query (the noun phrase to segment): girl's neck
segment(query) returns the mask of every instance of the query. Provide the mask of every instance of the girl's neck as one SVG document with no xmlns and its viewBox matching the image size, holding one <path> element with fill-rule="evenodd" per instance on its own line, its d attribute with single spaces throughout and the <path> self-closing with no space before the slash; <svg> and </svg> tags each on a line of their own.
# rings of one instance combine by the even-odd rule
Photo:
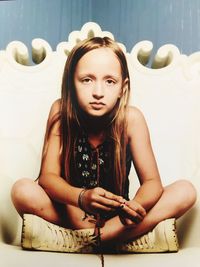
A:
<svg viewBox="0 0 200 267">
<path fill-rule="evenodd" d="M 87 135 L 88 136 L 88 140 L 92 146 L 96 147 L 104 142 L 105 139 L 109 131 L 110 125 L 110 120 L 108 115 L 101 117 L 93 117 L 88 115 L 84 113 L 85 114 L 82 113 L 80 118 L 81 127 Z"/>
<path fill-rule="evenodd" d="M 105 131 L 101 131 L 103 132 L 99 132 L 98 134 L 94 133 L 89 133 L 88 136 L 88 142 L 95 148 L 102 144 L 104 141 L 106 137 L 106 135 Z"/>
<path fill-rule="evenodd" d="M 97 118 L 90 118 L 87 122 L 86 128 L 86 132 L 88 136 L 88 140 L 91 145 L 96 148 L 98 146 L 103 143 L 106 137 L 106 134 L 108 130 L 108 125 L 104 120 Z"/>
<path fill-rule="evenodd" d="M 83 112 L 80 112 L 78 118 L 79 116 L 79 121 L 81 126 L 87 134 L 98 135 L 102 133 L 103 132 L 107 132 L 110 127 L 112 118 L 111 120 L 109 114 L 105 114 L 107 115 L 101 117 L 97 117 L 91 116 Z"/>
</svg>

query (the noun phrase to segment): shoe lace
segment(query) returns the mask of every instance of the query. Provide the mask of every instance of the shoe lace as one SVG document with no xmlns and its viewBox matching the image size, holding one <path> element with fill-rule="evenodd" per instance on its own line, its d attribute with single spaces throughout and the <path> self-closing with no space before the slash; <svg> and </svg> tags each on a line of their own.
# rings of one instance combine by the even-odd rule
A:
<svg viewBox="0 0 200 267">
<path fill-rule="evenodd" d="M 154 244 L 154 235 L 152 231 L 149 232 L 141 237 L 135 240 L 129 244 L 127 245 L 130 246 L 131 246 L 135 248 L 136 249 L 144 249 L 153 248 Z"/>
<path fill-rule="evenodd" d="M 91 246 L 96 244 L 96 237 L 87 230 L 79 230 L 63 229 L 63 228 L 52 225 L 48 225 L 48 228 L 51 232 L 54 242 L 55 243 L 57 247 L 64 248 L 68 249 L 68 251 L 75 252 L 81 251 L 88 252 L 91 250 Z"/>
</svg>

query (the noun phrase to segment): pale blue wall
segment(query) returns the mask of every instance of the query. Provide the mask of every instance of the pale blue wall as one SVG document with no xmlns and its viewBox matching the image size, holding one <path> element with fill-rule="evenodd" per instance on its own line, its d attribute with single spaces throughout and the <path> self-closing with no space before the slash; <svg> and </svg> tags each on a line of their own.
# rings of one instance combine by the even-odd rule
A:
<svg viewBox="0 0 200 267">
<path fill-rule="evenodd" d="M 104 28 L 114 33 L 117 39 L 125 43 L 129 51 L 132 47 L 132 45 L 142 40 L 151 40 L 155 45 L 155 47 L 159 47 L 163 44 L 170 43 L 177 45 L 182 52 L 188 54 L 195 51 L 200 50 L 200 0 L 117 0 L 103 0 L 99 1 L 93 1 L 94 5 L 93 6 L 93 18 Z"/>
<path fill-rule="evenodd" d="M 69 33 L 73 30 L 79 30 L 84 23 L 88 21 L 93 21 L 98 23 L 103 30 L 107 30 L 112 32 L 117 40 L 124 43 L 130 52 L 133 45 L 139 41 L 146 39 L 151 40 L 156 48 L 166 43 L 171 43 L 177 45 L 181 52 L 188 54 L 200 50 L 200 0 L 17 0 L 13 1 L 0 1 L 0 49 L 4 49 L 9 42 L 14 40 L 18 40 L 22 41 L 29 46 L 33 38 L 41 37 L 48 41 L 54 49 L 58 43 L 67 39 Z"/>
<path fill-rule="evenodd" d="M 0 1 L 0 49 L 4 49 L 10 41 L 17 40 L 24 41 L 28 46 L 33 38 L 42 38 L 48 41 L 54 49 L 60 41 L 65 41 L 72 30 L 79 30 L 84 23 L 92 20 L 91 0 L 15 0 L 13 1 Z"/>
</svg>

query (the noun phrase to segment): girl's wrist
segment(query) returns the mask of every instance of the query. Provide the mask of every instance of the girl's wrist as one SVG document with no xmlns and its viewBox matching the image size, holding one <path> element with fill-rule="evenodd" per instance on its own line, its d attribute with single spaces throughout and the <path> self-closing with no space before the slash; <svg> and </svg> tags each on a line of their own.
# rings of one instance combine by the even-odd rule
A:
<svg viewBox="0 0 200 267">
<path fill-rule="evenodd" d="M 78 199 L 78 207 L 85 212 L 86 212 L 83 202 L 85 192 L 89 189 L 82 189 L 79 194 Z"/>
<path fill-rule="evenodd" d="M 84 202 L 84 194 L 90 189 L 82 189 L 79 194 L 78 199 L 78 207 L 82 210 L 84 211 L 84 217 L 83 215 L 82 220 L 83 222 L 86 218 L 90 217 L 94 217 L 93 216 L 90 212 L 89 213 L 85 207 Z"/>
</svg>

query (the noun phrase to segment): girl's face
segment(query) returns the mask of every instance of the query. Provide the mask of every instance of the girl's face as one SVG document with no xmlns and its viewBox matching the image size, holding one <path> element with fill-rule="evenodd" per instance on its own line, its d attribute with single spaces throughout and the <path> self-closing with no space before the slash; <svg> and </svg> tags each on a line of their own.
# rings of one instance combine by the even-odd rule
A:
<svg viewBox="0 0 200 267">
<path fill-rule="evenodd" d="M 114 107 L 117 101 L 120 97 L 122 93 L 122 83 L 123 85 L 121 67 L 119 61 L 114 53 L 111 49 L 107 48 L 99 48 L 90 51 L 85 54 L 79 61 L 76 67 L 74 78 L 75 89 L 78 103 L 81 109 L 91 116 L 99 117 L 104 115 L 110 112 Z"/>
</svg>

